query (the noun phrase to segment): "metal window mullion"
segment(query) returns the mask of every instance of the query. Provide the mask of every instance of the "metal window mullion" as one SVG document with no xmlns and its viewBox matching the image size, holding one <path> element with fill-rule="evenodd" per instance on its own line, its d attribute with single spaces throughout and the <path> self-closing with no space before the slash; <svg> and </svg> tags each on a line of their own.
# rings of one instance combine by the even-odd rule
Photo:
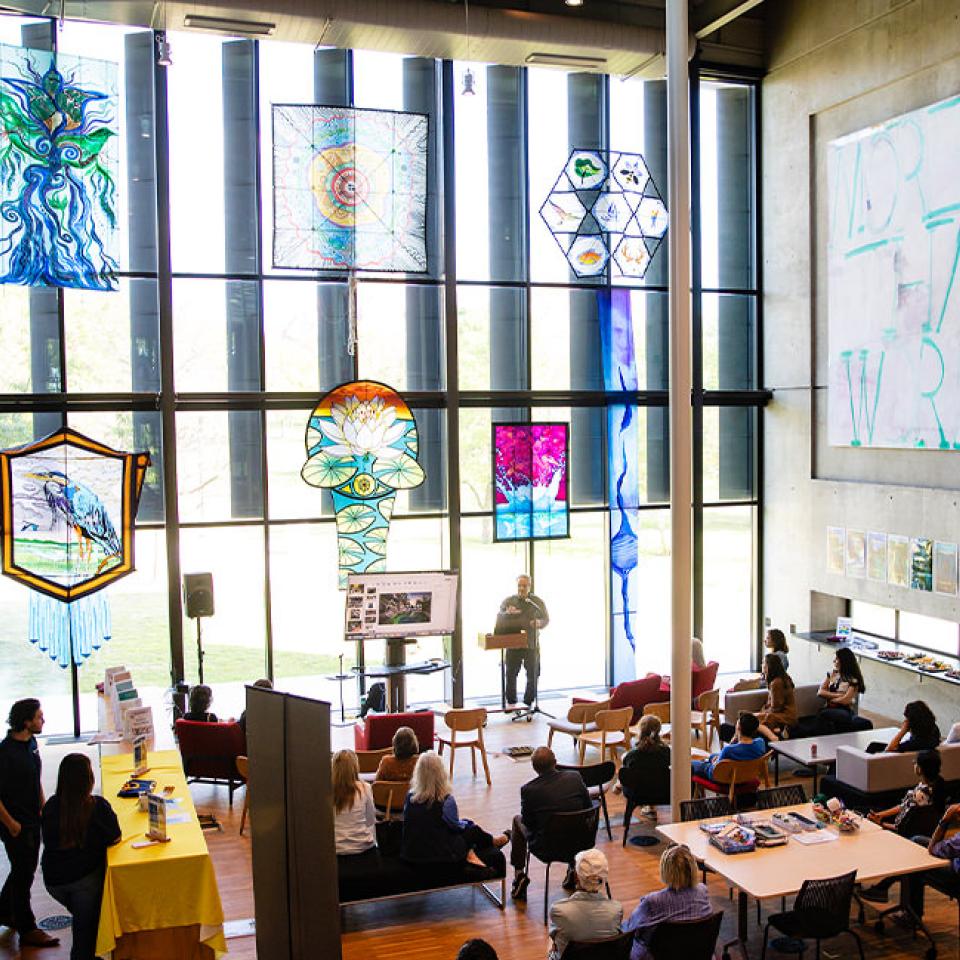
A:
<svg viewBox="0 0 960 960">
<path fill-rule="evenodd" d="M 181 592 L 180 538 L 177 470 L 173 316 L 170 207 L 170 178 L 168 125 L 169 111 L 166 67 L 154 65 L 157 212 L 158 300 L 161 352 L 160 359 L 160 402 L 163 456 L 163 479 L 166 531 L 166 547 L 171 666 L 171 676 L 174 684 L 183 680 L 185 676 Z M 165 37 L 165 32 L 157 31 L 155 41 Z"/>
<path fill-rule="evenodd" d="M 693 516 L 693 594 L 692 617 L 694 636 L 703 638 L 704 616 L 703 609 L 704 563 L 703 428 L 704 394 L 703 389 L 702 261 L 701 202 L 700 76 L 697 62 L 695 58 L 690 67 L 690 154 L 691 212 L 692 342 L 692 427 L 693 435 L 692 468 Z"/>
</svg>

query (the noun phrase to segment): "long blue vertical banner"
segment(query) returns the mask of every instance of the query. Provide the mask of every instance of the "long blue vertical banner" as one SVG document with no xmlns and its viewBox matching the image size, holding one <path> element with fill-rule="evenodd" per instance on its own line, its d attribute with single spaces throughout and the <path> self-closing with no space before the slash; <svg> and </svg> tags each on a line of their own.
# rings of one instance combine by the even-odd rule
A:
<svg viewBox="0 0 960 960">
<path fill-rule="evenodd" d="M 639 595 L 637 568 L 638 564 L 639 474 L 638 425 L 639 408 L 635 403 L 607 405 L 608 496 L 610 507 L 610 600 L 613 678 L 615 683 L 635 678 L 636 619 Z M 604 387 L 608 391 L 634 391 L 639 388 L 633 334 L 630 290 L 613 288 L 597 292 L 603 360 Z"/>
</svg>

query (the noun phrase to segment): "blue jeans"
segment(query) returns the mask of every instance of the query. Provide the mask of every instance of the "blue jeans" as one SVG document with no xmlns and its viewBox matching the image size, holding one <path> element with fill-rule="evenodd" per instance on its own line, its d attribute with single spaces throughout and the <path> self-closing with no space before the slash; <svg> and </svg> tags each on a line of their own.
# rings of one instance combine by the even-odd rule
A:
<svg viewBox="0 0 960 960">
<path fill-rule="evenodd" d="M 69 960 L 94 960 L 104 880 L 103 871 L 96 871 L 68 884 L 48 887 L 48 892 L 72 914 L 72 943 Z"/>
<path fill-rule="evenodd" d="M 698 776 L 707 779 L 712 779 L 712 762 L 709 760 L 695 760 L 691 762 L 691 768 L 692 776 Z"/>
</svg>

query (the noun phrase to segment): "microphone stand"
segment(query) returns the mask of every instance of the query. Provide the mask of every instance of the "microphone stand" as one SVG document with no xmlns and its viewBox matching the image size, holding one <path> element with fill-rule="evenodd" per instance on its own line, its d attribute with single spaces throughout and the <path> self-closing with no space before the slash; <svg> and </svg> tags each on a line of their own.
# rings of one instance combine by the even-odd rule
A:
<svg viewBox="0 0 960 960">
<path fill-rule="evenodd" d="M 540 666 L 539 625 L 536 629 L 536 644 L 534 649 L 536 662 L 536 675 L 534 703 L 524 708 L 516 710 L 511 717 L 511 722 L 523 721 L 530 723 L 536 714 L 541 714 L 555 720 L 555 716 L 539 707 L 539 682 Z M 536 619 L 541 619 L 544 612 L 541 607 L 526 596 L 523 601 L 532 606 L 541 616 Z"/>
</svg>

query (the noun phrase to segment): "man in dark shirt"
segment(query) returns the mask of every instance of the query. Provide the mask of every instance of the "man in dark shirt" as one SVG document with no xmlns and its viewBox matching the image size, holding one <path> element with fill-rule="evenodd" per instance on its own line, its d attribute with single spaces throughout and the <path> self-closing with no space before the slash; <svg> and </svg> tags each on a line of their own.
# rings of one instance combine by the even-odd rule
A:
<svg viewBox="0 0 960 960">
<path fill-rule="evenodd" d="M 517 698 L 517 680 L 521 665 L 525 668 L 526 684 L 523 700 L 528 707 L 532 705 L 536 698 L 539 669 L 539 630 L 547 626 L 549 622 L 549 616 L 544 600 L 531 593 L 531 578 L 524 573 L 517 578 L 517 593 L 506 598 L 500 606 L 498 620 L 498 632 L 501 624 L 508 623 L 511 632 L 527 631 L 527 649 L 508 649 L 505 654 L 506 672 L 506 702 L 515 706 Z"/>
<path fill-rule="evenodd" d="M 532 756 L 532 765 L 537 776 L 521 787 L 521 814 L 514 817 L 511 835 L 511 860 L 515 873 L 512 890 L 513 900 L 525 900 L 529 878 L 525 872 L 528 846 L 536 853 L 549 814 L 556 812 L 568 812 L 590 808 L 591 802 L 588 791 L 581 776 L 576 771 L 558 771 L 555 754 L 549 747 L 537 747 Z"/>
<path fill-rule="evenodd" d="M 41 831 L 41 811 L 44 801 L 41 779 L 41 762 L 36 737 L 43 730 L 44 718 L 38 699 L 26 699 L 14 703 L 9 714 L 9 733 L 0 744 L 0 834 L 10 865 L 10 873 L 0 893 L 0 923 L 18 931 L 21 946 L 54 946 L 60 941 L 38 928 L 31 906 L 31 889 L 38 862 Z"/>
</svg>

